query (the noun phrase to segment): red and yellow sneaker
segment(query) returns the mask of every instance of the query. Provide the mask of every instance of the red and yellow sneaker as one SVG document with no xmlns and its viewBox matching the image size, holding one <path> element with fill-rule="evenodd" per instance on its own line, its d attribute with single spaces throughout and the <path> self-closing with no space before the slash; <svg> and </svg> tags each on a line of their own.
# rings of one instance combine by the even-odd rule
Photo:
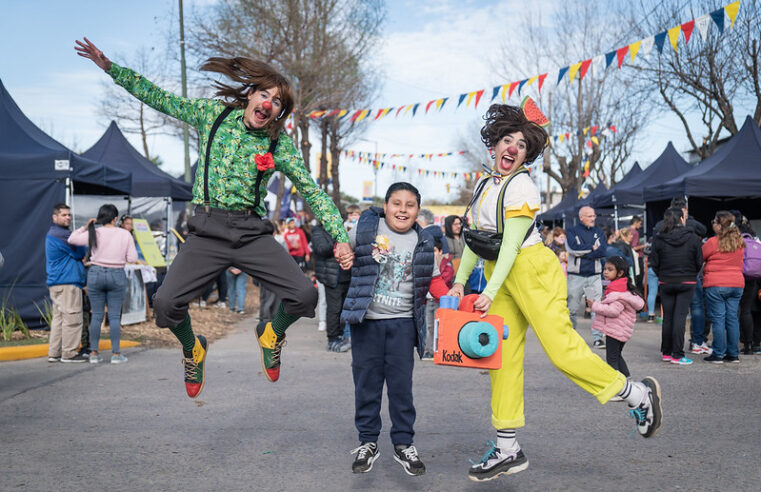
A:
<svg viewBox="0 0 761 492">
<path fill-rule="evenodd" d="M 282 348 L 285 344 L 285 337 L 279 340 L 273 329 L 271 322 L 260 322 L 256 329 L 257 338 L 261 351 L 262 361 L 262 365 L 265 375 L 269 381 L 275 382 L 279 379 L 280 371 L 280 360 Z"/>
<path fill-rule="evenodd" d="M 207 353 L 207 341 L 203 335 L 197 335 L 194 346 L 191 353 L 183 351 L 184 356 L 182 363 L 184 367 L 185 377 L 185 383 L 187 395 L 191 398 L 197 397 L 203 389 L 205 377 L 205 360 Z"/>
</svg>

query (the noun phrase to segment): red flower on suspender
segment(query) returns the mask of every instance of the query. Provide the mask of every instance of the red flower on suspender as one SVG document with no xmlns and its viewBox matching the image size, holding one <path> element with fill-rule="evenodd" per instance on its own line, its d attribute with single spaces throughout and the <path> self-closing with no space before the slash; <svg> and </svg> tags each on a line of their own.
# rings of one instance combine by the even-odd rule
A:
<svg viewBox="0 0 761 492">
<path fill-rule="evenodd" d="M 255 155 L 255 161 L 257 169 L 262 172 L 275 167 L 273 156 L 270 152 L 266 152 L 268 153 Z"/>
</svg>

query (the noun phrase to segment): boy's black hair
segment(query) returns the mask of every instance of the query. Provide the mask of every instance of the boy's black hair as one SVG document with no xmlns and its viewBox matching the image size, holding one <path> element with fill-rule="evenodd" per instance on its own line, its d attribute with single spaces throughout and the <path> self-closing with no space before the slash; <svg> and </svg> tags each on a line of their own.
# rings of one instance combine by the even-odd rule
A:
<svg viewBox="0 0 761 492">
<path fill-rule="evenodd" d="M 623 273 L 622 277 L 627 279 L 627 289 L 631 294 L 639 295 L 633 282 L 631 276 L 629 276 L 629 264 L 626 259 L 620 256 L 612 256 L 607 258 L 605 262 L 613 265 L 618 273 L 621 272 Z"/>
<path fill-rule="evenodd" d="M 385 196 L 384 202 L 387 204 L 392 194 L 398 191 L 409 191 L 416 196 L 418 207 L 421 203 L 421 196 L 417 188 L 411 184 L 407 182 L 396 182 L 391 185 L 388 189 Z"/>
</svg>

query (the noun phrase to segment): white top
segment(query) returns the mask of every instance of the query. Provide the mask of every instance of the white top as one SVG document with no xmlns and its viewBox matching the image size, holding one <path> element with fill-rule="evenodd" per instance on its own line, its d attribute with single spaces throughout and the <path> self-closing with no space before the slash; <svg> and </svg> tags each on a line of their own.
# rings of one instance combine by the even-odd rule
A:
<svg viewBox="0 0 761 492">
<path fill-rule="evenodd" d="M 540 193 L 535 183 L 528 173 L 523 173 L 514 177 L 510 182 L 504 194 L 504 219 L 516 216 L 525 216 L 533 218 L 540 208 Z M 492 177 L 485 177 L 475 185 L 477 189 L 483 179 L 488 181 L 471 209 L 471 222 L 474 229 L 497 232 L 497 201 L 502 186 L 505 182 L 505 178 L 497 180 Z M 540 243 L 543 239 L 535 226 L 530 235 L 523 243 L 521 249 Z"/>
</svg>

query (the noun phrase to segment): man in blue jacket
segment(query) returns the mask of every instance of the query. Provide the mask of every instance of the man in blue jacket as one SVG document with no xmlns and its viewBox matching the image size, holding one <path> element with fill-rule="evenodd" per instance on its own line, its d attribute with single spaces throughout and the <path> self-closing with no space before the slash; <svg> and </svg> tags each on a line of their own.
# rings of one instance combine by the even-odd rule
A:
<svg viewBox="0 0 761 492">
<path fill-rule="evenodd" d="M 568 276 L 568 292 L 567 301 L 571 319 L 574 329 L 577 329 L 576 314 L 583 297 L 598 302 L 602 296 L 602 286 L 601 281 L 602 265 L 600 260 L 605 257 L 607 242 L 603 231 L 595 225 L 596 214 L 592 207 L 585 206 L 580 209 L 579 214 L 580 224 L 571 227 L 566 230 L 568 258 L 567 270 Z M 603 333 L 597 330 L 592 330 L 593 347 L 600 349 L 605 348 Z"/>
<path fill-rule="evenodd" d="M 50 328 L 48 362 L 78 363 L 87 362 L 87 358 L 78 353 L 83 321 L 82 316 L 82 289 L 85 284 L 85 269 L 82 261 L 87 251 L 86 247 L 73 246 L 67 242 L 70 234 L 71 216 L 71 208 L 62 202 L 53 207 L 52 224 L 45 238 L 47 283 L 53 308 L 53 316 Z"/>
</svg>

